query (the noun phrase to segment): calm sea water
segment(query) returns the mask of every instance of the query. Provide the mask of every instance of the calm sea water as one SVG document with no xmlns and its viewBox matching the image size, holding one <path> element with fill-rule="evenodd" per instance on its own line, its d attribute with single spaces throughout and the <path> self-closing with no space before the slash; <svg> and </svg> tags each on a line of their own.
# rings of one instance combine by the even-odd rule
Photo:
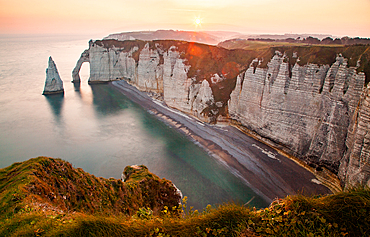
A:
<svg viewBox="0 0 370 237">
<path fill-rule="evenodd" d="M 109 85 L 88 85 L 89 65 L 85 63 L 80 73 L 82 81 L 78 88 L 72 84 L 71 72 L 80 55 L 88 46 L 88 38 L 54 37 L 1 37 L 0 45 L 0 168 L 8 166 L 15 162 L 23 161 L 33 157 L 42 156 L 59 157 L 72 163 L 74 167 L 80 167 L 96 176 L 120 178 L 125 165 L 143 164 L 160 177 L 171 180 L 188 197 L 190 205 L 201 210 L 208 204 L 216 204 L 233 200 L 244 203 L 255 197 L 251 204 L 260 208 L 267 204 L 242 182 L 203 150 L 191 142 L 181 134 L 135 104 Z M 45 72 L 49 56 L 53 57 L 64 84 L 65 96 L 42 96 L 45 78 Z"/>
</svg>

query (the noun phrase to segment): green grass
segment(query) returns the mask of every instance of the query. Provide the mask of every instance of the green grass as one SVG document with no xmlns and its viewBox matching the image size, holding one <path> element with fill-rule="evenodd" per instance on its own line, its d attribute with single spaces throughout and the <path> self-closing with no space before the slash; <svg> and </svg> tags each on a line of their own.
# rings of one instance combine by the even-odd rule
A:
<svg viewBox="0 0 370 237">
<path fill-rule="evenodd" d="M 120 194 L 117 190 L 119 180 L 97 178 L 79 169 L 75 169 L 68 163 L 59 159 L 41 157 L 21 162 L 0 170 L 0 211 L 0 236 L 357 236 L 370 236 L 370 188 L 355 188 L 332 195 L 308 197 L 300 195 L 289 196 L 283 199 L 277 199 L 268 208 L 257 210 L 252 207 L 231 203 L 213 207 L 209 206 L 202 211 L 194 210 L 186 204 L 186 196 L 181 205 L 160 205 L 161 201 L 168 204 L 165 198 L 154 195 L 160 193 L 169 181 L 162 180 L 148 171 L 145 166 L 125 168 L 126 182 L 121 182 L 125 186 L 126 194 L 120 205 L 130 207 L 130 213 L 118 206 L 113 205 L 112 200 L 120 200 Z M 59 183 L 59 187 L 53 190 L 55 195 L 63 194 L 65 188 L 63 182 L 74 186 L 77 193 L 83 190 L 101 199 L 90 198 L 91 205 L 87 205 L 83 198 L 74 201 L 55 198 L 50 199 L 47 192 L 34 192 L 29 187 L 35 186 L 35 178 L 46 189 L 53 182 Z M 152 206 L 153 199 L 145 196 L 154 196 L 157 202 L 156 206 Z M 101 187 L 91 193 L 91 185 Z M 164 181 L 161 185 L 155 186 L 155 181 Z M 110 205 L 104 198 L 109 196 L 111 200 Z M 102 207 L 100 211 L 96 210 L 95 206 Z M 40 168 L 44 176 L 40 176 Z M 154 183 L 147 183 L 152 179 Z M 146 191 L 143 186 L 149 187 Z M 69 195 L 73 195 L 71 189 Z M 78 183 L 84 184 L 79 187 Z M 69 205 L 70 209 L 64 207 Z"/>
</svg>

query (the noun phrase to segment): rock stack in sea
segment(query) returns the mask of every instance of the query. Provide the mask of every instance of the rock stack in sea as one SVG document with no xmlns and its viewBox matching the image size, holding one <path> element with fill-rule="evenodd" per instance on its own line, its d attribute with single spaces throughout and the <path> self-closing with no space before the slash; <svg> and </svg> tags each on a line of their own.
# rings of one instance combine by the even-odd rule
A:
<svg viewBox="0 0 370 237">
<path fill-rule="evenodd" d="M 45 84 L 44 88 L 43 95 L 53 94 L 64 93 L 63 82 L 61 79 L 57 69 L 56 65 L 53 60 L 51 56 L 49 58 L 48 67 L 46 70 L 46 77 Z"/>
</svg>

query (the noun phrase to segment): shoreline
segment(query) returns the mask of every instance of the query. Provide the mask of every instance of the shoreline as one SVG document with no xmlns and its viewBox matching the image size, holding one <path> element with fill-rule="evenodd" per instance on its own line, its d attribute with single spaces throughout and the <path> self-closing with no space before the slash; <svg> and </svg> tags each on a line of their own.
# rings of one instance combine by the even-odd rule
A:
<svg viewBox="0 0 370 237">
<path fill-rule="evenodd" d="M 288 195 L 299 193 L 310 195 L 323 194 L 329 194 L 336 189 L 330 189 L 324 185 L 325 180 L 319 178 L 296 161 L 287 156 L 275 148 L 263 142 L 257 137 L 251 136 L 237 127 L 229 125 L 210 125 L 188 115 L 182 112 L 168 107 L 161 102 L 149 97 L 146 92 L 140 91 L 135 87 L 123 80 L 111 82 L 110 84 L 131 100 L 139 105 L 162 121 L 168 124 L 205 150 L 210 155 L 227 167 L 229 171 L 245 182 L 249 187 L 268 202 L 272 202 L 275 198 L 282 198 Z"/>
<path fill-rule="evenodd" d="M 318 171 L 314 168 L 310 166 L 303 161 L 296 157 L 290 154 L 286 151 L 275 144 L 269 140 L 261 137 L 257 133 L 253 132 L 240 124 L 239 122 L 233 120 L 230 122 L 230 126 L 234 126 L 242 132 L 251 137 L 267 145 L 278 152 L 280 154 L 288 158 L 293 161 L 300 166 L 304 168 L 310 172 L 325 186 L 330 189 L 332 193 L 336 193 L 344 190 L 341 186 L 340 181 L 337 176 L 324 167 L 322 167 L 322 171 Z"/>
</svg>

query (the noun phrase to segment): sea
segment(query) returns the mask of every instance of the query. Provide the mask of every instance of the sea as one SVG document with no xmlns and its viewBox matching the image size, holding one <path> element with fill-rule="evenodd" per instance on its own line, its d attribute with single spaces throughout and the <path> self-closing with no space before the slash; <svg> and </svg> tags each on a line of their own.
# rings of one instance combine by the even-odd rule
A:
<svg viewBox="0 0 370 237">
<path fill-rule="evenodd" d="M 268 206 L 266 202 L 249 188 L 243 181 L 231 173 L 225 165 L 217 161 L 204 150 L 175 129 L 158 119 L 130 100 L 109 84 L 88 85 L 89 63 L 84 63 L 80 71 L 81 82 L 78 86 L 71 83 L 73 69 L 82 52 L 88 48 L 89 37 L 67 36 L 13 36 L 1 35 L 0 40 L 0 168 L 38 156 L 45 156 L 63 159 L 71 163 L 75 168 L 79 167 L 92 174 L 99 177 L 120 179 L 124 168 L 129 165 L 142 164 L 148 167 L 150 171 L 162 178 L 170 180 L 188 197 L 188 205 L 201 211 L 209 204 L 213 206 L 228 202 L 235 202 L 260 208 Z M 53 58 L 64 84 L 65 94 L 61 95 L 46 96 L 42 95 L 45 81 L 49 55 Z"/>
</svg>

